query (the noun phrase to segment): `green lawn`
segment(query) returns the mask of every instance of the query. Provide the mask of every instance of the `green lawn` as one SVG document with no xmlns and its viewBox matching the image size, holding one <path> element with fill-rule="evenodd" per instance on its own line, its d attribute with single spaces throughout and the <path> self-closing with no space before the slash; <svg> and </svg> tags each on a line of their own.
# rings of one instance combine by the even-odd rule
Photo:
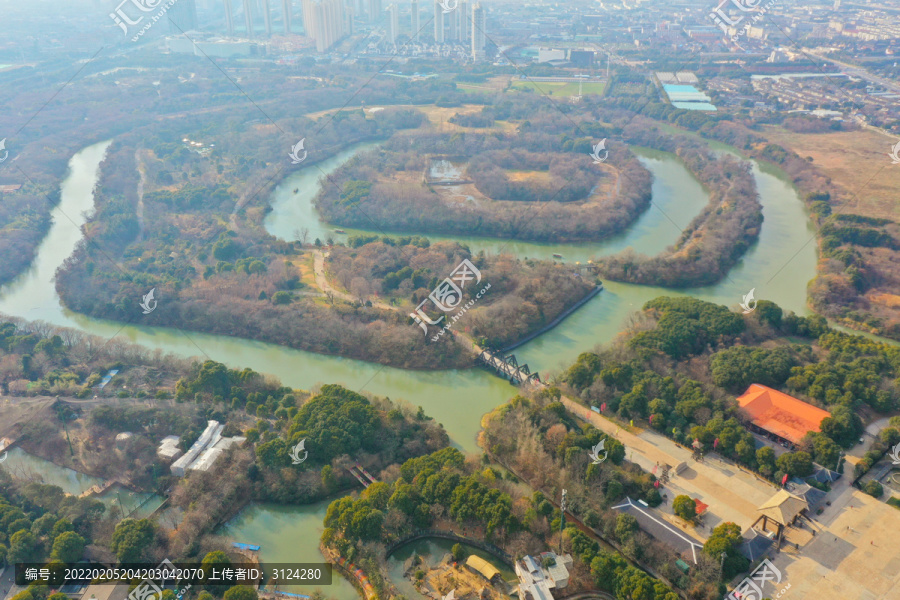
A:
<svg viewBox="0 0 900 600">
<path fill-rule="evenodd" d="M 579 85 L 583 94 L 602 94 L 605 87 L 605 83 L 593 82 L 586 82 L 582 84 L 574 82 L 534 82 L 523 80 L 519 80 L 512 83 L 513 89 L 532 89 L 539 93 L 550 95 L 566 97 L 575 96 L 579 94 Z"/>
</svg>

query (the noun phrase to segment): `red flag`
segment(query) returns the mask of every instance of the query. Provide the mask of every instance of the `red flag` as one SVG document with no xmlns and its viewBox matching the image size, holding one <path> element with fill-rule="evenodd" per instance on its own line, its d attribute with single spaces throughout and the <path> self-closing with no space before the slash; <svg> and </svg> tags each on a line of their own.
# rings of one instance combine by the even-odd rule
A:
<svg viewBox="0 0 900 600">
<path fill-rule="evenodd" d="M 652 426 L 653 419 L 653 417 L 652 413 L 649 417 L 649 422 Z"/>
<path fill-rule="evenodd" d="M 606 410 L 607 404 L 608 403 L 604 403 L 606 402 L 602 403 L 600 408 L 601 410 L 601 412 Z"/>
<path fill-rule="evenodd" d="M 656 474 L 658 467 L 658 463 L 653 467 L 652 472 L 654 474 Z"/>
<path fill-rule="evenodd" d="M 719 443 L 719 438 L 716 438 L 714 441 L 714 449 L 717 448 L 717 447 Z"/>
<path fill-rule="evenodd" d="M 658 488 L 660 483 L 658 479 L 657 481 L 654 482 L 654 487 L 657 488 Z"/>
<path fill-rule="evenodd" d="M 782 485 L 783 487 L 786 483 L 788 479 L 788 474 L 785 474 L 783 477 L 782 481 Z"/>
</svg>

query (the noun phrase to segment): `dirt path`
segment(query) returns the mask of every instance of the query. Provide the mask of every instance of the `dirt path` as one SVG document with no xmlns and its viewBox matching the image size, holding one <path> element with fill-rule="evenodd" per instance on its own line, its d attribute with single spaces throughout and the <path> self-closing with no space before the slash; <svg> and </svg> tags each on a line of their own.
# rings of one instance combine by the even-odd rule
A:
<svg viewBox="0 0 900 600">
<path fill-rule="evenodd" d="M 333 297 L 342 299 L 352 303 L 358 302 L 358 299 L 351 294 L 338 290 L 329 284 L 325 272 L 325 259 L 327 255 L 323 250 L 313 250 L 314 258 L 314 274 L 317 287 L 325 294 L 331 294 Z M 386 310 L 398 311 L 401 308 L 379 301 L 372 301 L 372 306 Z"/>
</svg>

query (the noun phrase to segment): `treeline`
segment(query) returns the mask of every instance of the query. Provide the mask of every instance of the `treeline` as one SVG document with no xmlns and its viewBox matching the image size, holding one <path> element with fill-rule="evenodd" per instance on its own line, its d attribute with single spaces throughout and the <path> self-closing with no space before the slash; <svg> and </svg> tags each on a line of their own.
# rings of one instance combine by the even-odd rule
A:
<svg viewBox="0 0 900 600">
<path fill-rule="evenodd" d="M 76 330 L 57 327 L 41 322 L 29 322 L 19 319 L 4 317 L 0 319 L 0 389 L 4 395 L 20 396 L 29 395 L 64 395 L 82 398 L 96 392 L 94 388 L 108 370 L 127 365 L 142 376 L 131 383 L 136 384 L 131 395 L 139 397 L 153 396 L 160 391 L 165 378 L 162 373 L 180 373 L 189 364 L 182 359 L 117 340 L 106 340 Z M 102 393 L 114 393 L 121 390 L 120 382 L 125 380 L 122 374 Z"/>
<path fill-rule="evenodd" d="M 397 137 L 349 162 L 328 178 L 336 185 L 324 187 L 314 202 L 325 219 L 337 224 L 371 229 L 374 224 L 392 231 L 476 235 L 554 242 L 603 239 L 626 228 L 650 203 L 651 175 L 626 147 L 617 144 L 602 167 L 591 160 L 592 140 L 584 137 L 573 138 L 570 131 L 560 131 L 554 120 L 538 121 L 534 113 L 531 120 L 520 125 L 518 134 L 428 133 Z M 464 163 L 463 171 L 485 197 L 459 202 L 442 186 L 429 187 L 421 185 L 422 173 L 431 168 L 432 155 L 449 156 Z M 501 103 L 493 108 L 505 117 L 511 108 Z M 518 170 L 535 171 L 534 178 L 511 174 Z M 357 182 L 368 182 L 365 188 L 350 194 Z"/>
<path fill-rule="evenodd" d="M 619 123 L 638 115 L 671 123 L 709 139 L 736 147 L 749 157 L 770 163 L 785 172 L 799 192 L 817 224 L 821 225 L 832 215 L 832 208 L 852 201 L 851 191 L 842 188 L 809 160 L 778 144 L 772 143 L 760 133 L 762 124 L 781 121 L 765 117 L 753 119 L 723 113 L 713 114 L 677 109 L 656 99 L 657 94 L 646 81 L 627 81 L 622 84 L 615 83 L 615 94 L 609 94 L 600 101 L 588 96 L 585 101 L 596 117 Z M 828 235 L 823 237 L 823 256 L 830 259 L 819 262 L 819 274 L 813 281 L 809 291 L 812 306 L 822 314 L 841 320 L 845 325 L 900 340 L 900 322 L 886 299 L 896 291 L 892 286 L 895 256 L 886 250 L 859 251 L 874 246 L 890 250 L 900 238 L 896 223 L 875 219 L 879 223 L 859 221 L 855 223 L 879 227 L 876 232 L 843 232 L 841 236 Z M 853 239 L 863 241 L 859 248 L 853 246 Z M 618 118 L 605 117 L 618 111 Z"/>
<path fill-rule="evenodd" d="M 642 124 L 636 127 L 630 124 L 623 134 L 630 143 L 650 146 L 657 149 L 676 153 L 688 168 L 710 191 L 710 202 L 686 227 L 675 244 L 656 257 L 645 257 L 629 249 L 619 254 L 600 258 L 596 262 L 604 276 L 615 280 L 672 287 L 688 287 L 713 283 L 720 280 L 758 238 L 763 216 L 754 180 L 748 165 L 729 156 L 719 157 L 682 136 L 664 135 L 653 127 Z"/>
<path fill-rule="evenodd" d="M 75 563 L 81 559 L 86 546 L 92 543 L 96 531 L 106 507 L 98 500 L 67 495 L 57 486 L 35 483 L 27 483 L 15 480 L 4 470 L 0 470 L 0 565 L 33 562 L 47 562 L 51 560 L 67 563 Z"/>
<path fill-rule="evenodd" d="M 280 419 L 270 428 L 261 423 L 247 432 L 248 439 L 256 443 L 256 467 L 251 470 L 250 478 L 263 486 L 263 498 L 271 501 L 309 503 L 358 485 L 347 469 L 355 464 L 360 464 L 376 476 L 387 467 L 446 446 L 450 440 L 442 427 L 424 414 L 421 408 L 414 412 L 410 407 L 394 404 L 388 399 L 370 399 L 337 385 L 325 385 L 300 408 L 293 417 Z M 291 452 L 302 440 L 308 456 L 300 465 L 292 465 Z"/>
<path fill-rule="evenodd" d="M 489 199 L 500 201 L 534 202 L 545 200 L 564 203 L 587 200 L 606 173 L 595 167 L 592 160 L 587 155 L 565 156 L 550 156 L 545 152 L 532 152 L 521 148 L 510 151 L 491 151 L 472 156 L 464 173 L 473 181 L 476 188 Z M 548 177 L 535 181 L 511 179 L 506 173 L 523 171 L 546 173 Z"/>
<path fill-rule="evenodd" d="M 360 240 L 352 240 L 353 248 L 338 246 L 333 249 L 328 259 L 329 271 L 340 284 L 361 299 L 374 295 L 387 295 L 408 308 L 404 313 L 412 312 L 419 303 L 465 259 L 469 259 L 481 272 L 481 282 L 470 281 L 463 289 L 462 306 L 474 299 L 488 283 L 490 288 L 465 315 L 461 324 L 464 330 L 488 345 L 502 347 L 521 339 L 544 326 L 580 300 L 593 289 L 594 285 L 562 265 L 541 261 L 516 259 L 506 255 L 471 255 L 466 247 L 448 241 L 424 246 L 422 239 L 409 238 L 405 245 L 389 237 L 359 245 Z M 435 317 L 438 310 L 427 302 L 424 309 Z"/>
<path fill-rule="evenodd" d="M 300 286 L 300 270 L 289 260 L 275 256 L 263 262 L 257 254 L 256 259 L 245 263 L 246 269 L 240 267 L 240 258 L 234 263 L 219 261 L 218 268 L 204 272 L 204 277 L 160 284 L 159 279 L 92 269 L 93 262 L 72 262 L 58 275 L 57 284 L 61 296 L 71 310 L 97 317 L 133 322 L 139 319 L 146 324 L 259 340 L 323 354 L 338 355 L 407 368 L 423 368 L 438 364 L 450 369 L 470 364 L 471 359 L 455 344 L 427 344 L 417 328 L 410 326 L 407 314 L 367 306 L 364 301 L 352 302 L 337 300 L 332 304 L 317 302 L 317 296 L 300 295 L 295 292 Z M 140 299 L 153 285 L 160 308 L 149 315 L 141 314 Z M 88 280 L 93 284 L 88 288 L 82 287 Z"/>
<path fill-rule="evenodd" d="M 823 313 L 857 328 L 861 327 L 893 339 L 900 339 L 900 322 L 887 298 L 895 290 L 892 283 L 896 260 L 896 251 L 900 249 L 900 226 L 891 220 L 844 213 L 832 215 L 827 195 L 819 195 L 826 200 L 816 200 L 816 209 L 825 220 L 819 232 L 821 254 L 826 260 L 821 261 L 820 273 L 810 287 L 809 293 L 812 305 Z"/>
<path fill-rule="evenodd" d="M 454 448 L 446 448 L 428 455 L 407 461 L 400 468 L 401 477 L 392 483 L 380 482 L 370 485 L 359 500 L 347 497 L 333 501 L 327 511 L 324 523 L 323 543 L 336 548 L 343 556 L 353 559 L 352 547 L 359 547 L 359 542 L 379 541 L 389 543 L 417 529 L 427 528 L 436 520 L 431 507 L 437 504 L 442 506 L 444 514 L 461 525 L 475 525 L 484 529 L 488 541 L 501 542 L 520 528 L 521 524 L 512 512 L 512 498 L 508 495 L 490 484 L 497 476 L 488 468 L 487 474 L 474 471 L 464 463 L 464 455 Z M 390 523 L 385 523 L 384 514 L 391 509 L 399 514 Z"/>
<path fill-rule="evenodd" d="M 509 547 L 513 539 L 529 540 L 527 551 L 534 552 L 539 546 L 533 536 L 523 530 L 516 503 L 496 470 L 487 467 L 480 473 L 473 462 L 466 462 L 464 455 L 455 448 L 445 448 L 405 462 L 392 475 L 393 481 L 380 481 L 369 485 L 359 498 L 343 497 L 329 504 L 324 521 L 325 528 L 321 539 L 322 545 L 361 566 L 378 593 L 383 597 L 396 596 L 398 592 L 392 586 L 383 561 L 385 546 L 420 529 L 429 527 L 437 523 L 451 521 L 459 526 L 480 531 L 485 538 L 502 547 Z"/>
<path fill-rule="evenodd" d="M 841 449 L 853 446 L 865 427 L 858 414 L 862 407 L 888 414 L 900 406 L 900 393 L 895 382 L 900 368 L 900 349 L 831 330 L 822 318 L 786 315 L 772 302 L 760 301 L 753 316 L 744 317 L 721 306 L 689 298 L 659 298 L 648 302 L 643 309 L 644 326 L 613 348 L 581 355 L 562 377 L 578 397 L 595 404 L 603 403 L 621 418 L 646 420 L 649 426 L 685 446 L 698 439 L 706 451 L 715 451 L 776 481 L 786 473 L 801 478 L 812 474 L 814 462 L 832 469 L 838 468 Z M 825 408 L 832 414 L 821 422 L 821 432 L 809 432 L 796 452 L 785 453 L 776 460 L 771 448 L 757 449 L 732 396 L 744 392 L 751 383 L 765 384 Z M 816 346 L 790 343 L 788 335 L 816 340 Z"/>
</svg>

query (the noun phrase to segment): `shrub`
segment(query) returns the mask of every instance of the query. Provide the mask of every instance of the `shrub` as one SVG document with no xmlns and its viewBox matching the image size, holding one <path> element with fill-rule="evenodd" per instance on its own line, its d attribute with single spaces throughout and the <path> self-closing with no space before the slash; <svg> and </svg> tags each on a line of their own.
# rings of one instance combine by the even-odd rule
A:
<svg viewBox="0 0 900 600">
<path fill-rule="evenodd" d="M 878 481 L 872 480 L 867 482 L 863 488 L 866 493 L 876 498 L 880 498 L 884 494 L 884 490 L 882 485 Z"/>
</svg>

